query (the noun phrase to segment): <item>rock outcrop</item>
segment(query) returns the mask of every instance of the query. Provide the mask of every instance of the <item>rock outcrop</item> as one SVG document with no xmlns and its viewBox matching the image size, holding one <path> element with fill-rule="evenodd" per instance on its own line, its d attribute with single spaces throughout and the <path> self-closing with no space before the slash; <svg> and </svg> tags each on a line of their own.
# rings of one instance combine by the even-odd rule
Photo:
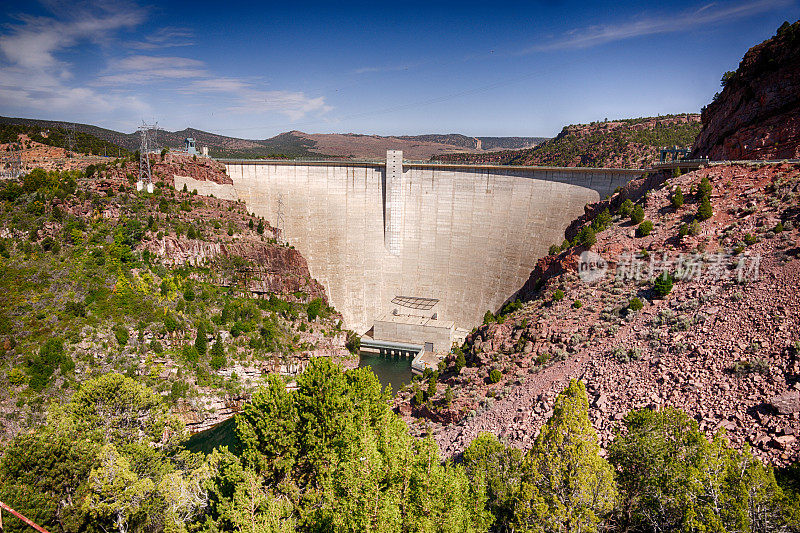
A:
<svg viewBox="0 0 800 533">
<path fill-rule="evenodd" d="M 205 241 L 173 236 L 166 236 L 162 239 L 151 240 L 145 243 L 145 247 L 160 258 L 161 262 L 170 265 L 189 265 L 198 266 L 217 263 L 223 267 L 214 269 L 214 274 L 218 276 L 221 285 L 227 286 L 235 282 L 256 294 L 290 294 L 300 291 L 312 298 L 320 297 L 325 299 L 324 287 L 310 276 L 306 260 L 298 251 L 292 248 L 245 239 L 229 241 Z M 234 257 L 246 260 L 240 267 L 229 263 Z"/>
<path fill-rule="evenodd" d="M 776 36 L 750 49 L 744 56 L 736 72 L 727 74 L 724 79 L 724 88 L 702 112 L 703 128 L 695 144 L 693 157 L 708 157 L 712 160 L 789 159 L 800 158 L 800 21 L 793 24 L 783 24 Z"/>
</svg>

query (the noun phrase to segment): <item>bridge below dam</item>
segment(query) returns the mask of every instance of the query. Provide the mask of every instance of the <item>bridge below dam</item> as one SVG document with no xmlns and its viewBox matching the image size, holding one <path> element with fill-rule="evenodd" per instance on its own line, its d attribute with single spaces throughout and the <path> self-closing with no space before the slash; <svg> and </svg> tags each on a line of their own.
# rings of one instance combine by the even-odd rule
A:
<svg viewBox="0 0 800 533">
<path fill-rule="evenodd" d="M 233 185 L 223 185 L 176 176 L 175 186 L 219 197 L 243 200 L 250 212 L 263 217 L 280 229 L 281 238 L 299 250 L 307 260 L 311 274 L 325 286 L 331 304 L 343 315 L 345 326 L 363 334 L 372 328 L 379 317 L 422 316 L 448 325 L 452 329 L 470 329 L 480 323 L 486 310 L 495 311 L 524 285 L 539 258 L 547 254 L 550 245 L 563 242 L 565 227 L 584 212 L 584 204 L 603 198 L 645 170 L 585 168 L 487 166 L 404 162 L 400 151 L 388 151 L 387 162 L 244 160 L 223 160 Z M 413 302 L 426 301 L 425 310 Z M 425 339 L 407 339 L 421 345 Z"/>
</svg>

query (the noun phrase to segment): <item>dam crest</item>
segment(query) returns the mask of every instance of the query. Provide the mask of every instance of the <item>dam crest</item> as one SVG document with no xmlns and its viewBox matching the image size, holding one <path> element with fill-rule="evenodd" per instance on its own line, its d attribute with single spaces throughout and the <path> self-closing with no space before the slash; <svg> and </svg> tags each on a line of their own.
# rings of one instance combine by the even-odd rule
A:
<svg viewBox="0 0 800 533">
<path fill-rule="evenodd" d="M 249 211 L 280 227 L 282 239 L 300 251 L 307 260 L 311 274 L 325 286 L 329 301 L 344 317 L 345 326 L 361 334 L 371 329 L 378 317 L 398 311 L 392 300 L 400 296 L 439 300 L 435 310 L 438 320 L 452 322 L 457 328 L 470 329 L 480 323 L 486 310 L 495 311 L 524 285 L 539 258 L 547 254 L 550 244 L 563 242 L 565 227 L 584 212 L 585 204 L 597 201 L 646 171 L 626 169 L 488 166 L 403 162 L 402 152 L 389 150 L 386 162 L 222 160 L 234 185 L 224 185 L 175 175 L 175 186 L 222 198 L 243 200 Z"/>
</svg>

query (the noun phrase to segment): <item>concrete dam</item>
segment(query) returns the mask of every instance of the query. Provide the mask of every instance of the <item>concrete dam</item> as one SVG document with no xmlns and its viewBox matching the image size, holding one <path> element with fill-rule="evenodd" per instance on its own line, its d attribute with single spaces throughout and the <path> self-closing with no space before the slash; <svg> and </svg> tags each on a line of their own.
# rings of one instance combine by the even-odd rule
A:
<svg viewBox="0 0 800 533">
<path fill-rule="evenodd" d="M 495 311 L 524 285 L 539 258 L 547 254 L 550 244 L 563 242 L 566 225 L 583 213 L 584 204 L 601 199 L 629 180 L 642 174 L 643 170 L 459 165 L 403 162 L 401 152 L 388 151 L 387 162 L 224 160 L 233 186 L 175 176 L 175 186 L 208 195 L 244 201 L 249 211 L 280 227 L 283 239 L 300 251 L 307 260 L 311 274 L 326 287 L 331 304 L 343 315 L 346 326 L 361 334 L 372 328 L 379 317 L 397 313 L 398 304 L 415 298 L 435 302 L 427 317 L 453 323 L 456 328 L 470 329 L 480 323 L 486 310 Z"/>
</svg>

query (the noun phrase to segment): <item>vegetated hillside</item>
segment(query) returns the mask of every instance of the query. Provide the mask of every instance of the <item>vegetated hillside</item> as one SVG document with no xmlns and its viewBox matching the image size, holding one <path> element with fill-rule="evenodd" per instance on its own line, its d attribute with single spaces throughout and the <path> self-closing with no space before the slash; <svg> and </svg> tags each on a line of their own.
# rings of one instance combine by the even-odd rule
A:
<svg viewBox="0 0 800 533">
<path fill-rule="evenodd" d="M 628 410 L 649 406 L 656 408 L 670 406 L 685 410 L 709 436 L 722 429 L 736 446 L 750 445 L 761 458 L 783 466 L 800 458 L 800 305 L 796 292 L 800 278 L 800 165 L 761 166 L 714 166 L 669 179 L 642 195 L 648 184 L 633 182 L 608 200 L 587 208 L 590 214 L 571 229 L 572 242 L 552 246 L 551 255 L 542 259 L 523 292 L 524 303 L 508 304 L 498 317 L 488 314 L 483 325 L 469 335 L 465 346 L 448 357 L 435 393 L 428 401 L 412 406 L 413 389 L 404 392 L 401 409 L 424 424 L 434 423 L 433 433 L 446 455 L 459 454 L 480 431 L 489 431 L 520 448 L 530 448 L 537 430 L 549 416 L 555 396 L 572 377 L 584 380 L 591 397 L 590 417 L 605 447 Z M 609 270 L 598 282 L 586 283 L 578 274 L 581 254 L 588 249 L 607 260 Z M 673 276 L 671 292 L 659 294 L 659 268 Z M 448 387 L 452 391 L 450 406 L 443 395 Z M 673 200 L 679 187 L 684 201 Z M 496 381 L 489 373 L 499 371 Z"/>
<path fill-rule="evenodd" d="M 216 162 L 173 153 L 154 160 L 155 193 L 136 192 L 137 163 L 122 159 L 76 171 L 32 171 L 21 179 L 0 181 L 0 344 L 0 371 L 4 385 L 0 394 L 0 433 L 4 440 L 41 422 L 51 400 L 65 398 L 88 378 L 115 371 L 128 375 L 166 397 L 168 406 L 194 429 L 203 429 L 231 415 L 266 374 L 293 375 L 313 356 L 324 355 L 347 359 L 347 332 L 339 330 L 340 318 L 326 303 L 323 288 L 311 278 L 304 258 L 293 248 L 276 244 L 268 223 L 248 214 L 241 203 L 201 197 L 171 188 L 173 172 L 201 179 L 225 180 L 224 167 Z"/>
<path fill-rule="evenodd" d="M 513 137 L 467 137 L 459 134 L 407 136 L 386 136 L 351 134 L 310 134 L 298 131 L 289 131 L 267 139 L 244 139 L 215 134 L 192 128 L 177 131 L 159 130 L 155 141 L 159 148 L 183 149 L 187 137 L 195 138 L 197 149 L 207 145 L 211 157 L 226 158 L 308 158 L 312 159 L 341 158 L 364 159 L 385 159 L 386 149 L 402 149 L 407 159 L 426 160 L 437 154 L 461 150 L 482 151 L 504 148 L 520 148 L 534 145 L 543 138 Z M 76 131 L 86 136 L 81 147 L 92 137 L 114 145 L 113 150 L 99 145 L 91 152 L 117 156 L 117 146 L 130 151 L 138 150 L 140 143 L 139 133 L 134 132 L 128 134 L 84 124 L 74 124 Z M 56 139 L 60 139 L 59 132 L 71 126 L 68 122 L 5 117 L 0 117 L 0 122 L 10 133 L 15 126 L 22 133 L 53 129 L 56 133 Z M 477 148 L 479 139 L 483 148 Z M 38 142 L 42 139 L 29 137 Z M 90 149 L 96 145 L 88 144 Z"/>
<path fill-rule="evenodd" d="M 736 71 L 726 73 L 722 79 L 723 90 L 715 96 L 714 101 L 702 110 L 702 120 L 703 128 L 697 140 L 694 151 L 694 157 L 706 156 L 714 160 L 771 159 L 794 159 L 800 157 L 800 21 L 793 24 L 785 23 L 779 28 L 775 36 L 752 48 L 745 54 Z"/>
<path fill-rule="evenodd" d="M 488 163 L 506 165 L 575 166 L 622 168 L 646 168 L 659 161 L 659 148 L 663 146 L 690 146 L 700 130 L 700 116 L 696 114 L 685 114 L 633 119 L 625 119 L 564 127 L 557 137 L 543 142 L 530 149 L 495 152 L 484 154 L 449 154 L 433 157 L 437 161 L 459 163 Z"/>
<path fill-rule="evenodd" d="M 48 127 L 44 128 L 36 125 L 12 124 L 0 122 L 0 144 L 6 145 L 17 142 L 22 138 L 27 141 L 65 149 L 69 149 L 68 130 L 62 127 Z M 81 154 L 117 156 L 128 155 L 130 151 L 113 143 L 81 131 L 76 131 L 74 135 L 72 151 Z"/>
</svg>

